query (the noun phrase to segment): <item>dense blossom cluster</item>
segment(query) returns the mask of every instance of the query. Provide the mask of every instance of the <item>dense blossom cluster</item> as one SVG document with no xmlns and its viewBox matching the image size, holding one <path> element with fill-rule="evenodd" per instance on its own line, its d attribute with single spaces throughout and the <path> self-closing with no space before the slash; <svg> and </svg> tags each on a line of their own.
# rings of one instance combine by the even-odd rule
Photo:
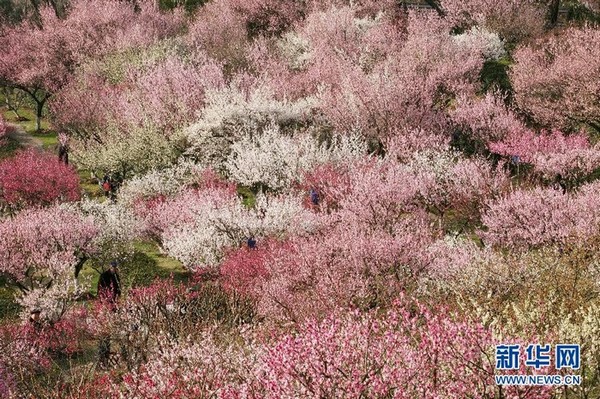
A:
<svg viewBox="0 0 600 399">
<path fill-rule="evenodd" d="M 56 148 L 14 150 L 15 139 L 0 148 L 0 298 L 2 321 L 0 325 L 0 397 L 5 398 L 95 399 L 274 398 L 426 398 L 551 399 L 596 397 L 600 384 L 600 222 L 599 68 L 599 6 L 591 1 L 440 0 L 419 8 L 411 2 L 364 0 L 217 0 L 205 2 L 177 1 L 70 0 L 32 3 L 33 12 L 0 19 L 0 85 L 9 109 L 19 120 L 19 92 L 35 107 L 38 131 L 43 116 L 58 133 Z M 581 344 L 580 387 L 503 387 L 495 385 L 494 374 L 556 374 L 568 371 L 524 365 L 507 372 L 496 369 L 495 344 Z M 0 141 L 9 128 L 0 116 Z"/>
<path fill-rule="evenodd" d="M 75 170 L 61 162 L 54 156 L 34 150 L 27 150 L 18 154 L 13 158 L 7 159 L 0 162 L 0 204 L 12 208 L 35 205 L 49 205 L 57 201 L 77 201 L 80 197 L 79 178 Z"/>
</svg>

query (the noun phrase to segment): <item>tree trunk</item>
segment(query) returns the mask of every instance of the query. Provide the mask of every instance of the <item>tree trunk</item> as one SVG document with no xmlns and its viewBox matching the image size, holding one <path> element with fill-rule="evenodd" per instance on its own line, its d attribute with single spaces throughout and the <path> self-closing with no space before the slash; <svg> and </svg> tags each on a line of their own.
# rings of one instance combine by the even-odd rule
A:
<svg viewBox="0 0 600 399">
<path fill-rule="evenodd" d="M 560 0 L 553 0 L 550 2 L 550 6 L 549 21 L 550 27 L 554 27 L 558 21 L 559 10 L 560 6 Z"/>
<path fill-rule="evenodd" d="M 41 101 L 37 100 L 36 101 L 36 132 L 40 132 L 41 130 L 41 121 L 44 103 L 45 103 L 45 99 Z"/>
</svg>

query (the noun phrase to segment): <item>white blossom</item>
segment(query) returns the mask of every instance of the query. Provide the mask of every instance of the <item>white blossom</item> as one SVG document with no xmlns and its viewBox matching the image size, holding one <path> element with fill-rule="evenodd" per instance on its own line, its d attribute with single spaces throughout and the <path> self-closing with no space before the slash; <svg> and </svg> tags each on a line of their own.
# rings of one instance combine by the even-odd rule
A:
<svg viewBox="0 0 600 399">
<path fill-rule="evenodd" d="M 485 28 L 476 26 L 464 33 L 453 36 L 455 43 L 461 47 L 467 48 L 473 50 L 481 50 L 483 57 L 487 60 L 497 60 L 505 56 L 506 52 L 503 40 L 499 37 L 497 33 L 489 31 Z"/>
</svg>

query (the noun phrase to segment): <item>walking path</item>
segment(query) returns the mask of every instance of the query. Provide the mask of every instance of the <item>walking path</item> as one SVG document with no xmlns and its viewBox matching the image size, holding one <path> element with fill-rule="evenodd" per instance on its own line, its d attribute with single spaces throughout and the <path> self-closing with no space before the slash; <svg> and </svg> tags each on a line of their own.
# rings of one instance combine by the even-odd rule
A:
<svg viewBox="0 0 600 399">
<path fill-rule="evenodd" d="M 7 136 L 18 142 L 22 146 L 26 148 L 32 148 L 43 149 L 43 144 L 41 140 L 32 136 L 25 131 L 21 126 L 13 124 L 6 124 L 10 127 L 10 131 Z"/>
</svg>

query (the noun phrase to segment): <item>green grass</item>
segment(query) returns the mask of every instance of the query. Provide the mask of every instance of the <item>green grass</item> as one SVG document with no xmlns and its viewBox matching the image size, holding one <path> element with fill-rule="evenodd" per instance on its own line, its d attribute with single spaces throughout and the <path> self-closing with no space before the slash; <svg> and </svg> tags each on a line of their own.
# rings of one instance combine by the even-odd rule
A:
<svg viewBox="0 0 600 399">
<path fill-rule="evenodd" d="M 140 241 L 133 246 L 139 251 L 146 254 L 148 256 L 154 261 L 156 262 L 156 266 L 170 273 L 179 274 L 187 274 L 183 266 L 180 262 L 175 259 L 168 257 L 161 253 L 158 247 L 155 243 L 147 241 Z"/>
<path fill-rule="evenodd" d="M 249 208 L 255 207 L 254 206 L 256 202 L 256 197 L 255 195 L 250 188 L 241 186 L 237 186 L 237 193 L 242 196 L 242 201 L 245 206 Z"/>
<path fill-rule="evenodd" d="M 27 131 L 31 136 L 39 140 L 42 144 L 44 149 L 49 150 L 54 150 L 58 144 L 58 135 L 55 131 L 49 130 L 40 133 L 36 133 L 32 131 Z"/>
<path fill-rule="evenodd" d="M 0 143 L 0 160 L 8 158 L 13 156 L 17 150 L 18 151 L 21 147 L 20 144 L 15 140 L 11 138 L 4 138 Z"/>
<path fill-rule="evenodd" d="M 11 111 L 4 109 L 2 111 L 2 115 L 6 121 L 17 125 L 24 129 L 29 134 L 40 141 L 45 149 L 53 149 L 58 144 L 57 133 L 52 128 L 46 118 L 42 118 L 41 126 L 42 132 L 36 132 L 35 113 L 31 108 L 19 108 L 19 114 L 26 120 L 17 120 L 16 115 Z"/>
<path fill-rule="evenodd" d="M 80 186 L 82 190 L 88 197 L 100 200 L 104 199 L 104 194 L 102 190 L 95 179 L 92 179 L 91 175 L 89 171 L 85 169 L 81 169 L 77 168 L 77 172 L 79 176 L 80 180 Z"/>
<path fill-rule="evenodd" d="M 14 297 L 15 291 L 12 287 L 4 286 L 0 286 L 0 320 L 8 319 L 16 317 L 20 311 L 20 307 L 16 301 Z"/>
<path fill-rule="evenodd" d="M 173 276 L 174 281 L 179 282 L 187 281 L 190 276 L 189 272 L 185 270 L 180 262 L 174 259 L 163 255 L 155 243 L 147 241 L 139 241 L 134 244 L 134 252 L 131 257 L 120 261 L 119 268 L 119 273 L 122 287 L 125 291 L 133 287 L 144 286 L 150 285 L 157 278 L 164 279 Z M 80 281 L 90 278 L 91 282 L 91 288 L 90 292 L 95 296 L 97 295 L 97 286 L 99 275 L 89 262 L 87 262 L 80 274 Z"/>
</svg>

